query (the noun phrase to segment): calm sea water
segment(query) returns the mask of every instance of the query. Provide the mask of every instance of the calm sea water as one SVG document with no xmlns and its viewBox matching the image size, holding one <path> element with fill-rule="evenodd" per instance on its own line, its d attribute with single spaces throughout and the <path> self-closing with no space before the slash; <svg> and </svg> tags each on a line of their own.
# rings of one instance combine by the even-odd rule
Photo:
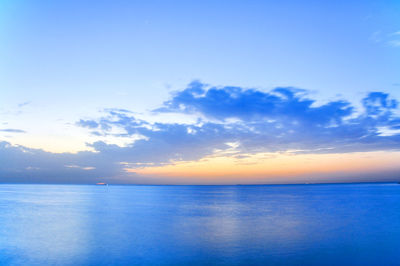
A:
<svg viewBox="0 0 400 266">
<path fill-rule="evenodd" d="M 400 184 L 348 184 L 344 185 L 235 186 L 107 186 L 43 185 L 0 185 L 0 265 L 199 265 L 249 265 L 400 265 Z"/>
</svg>

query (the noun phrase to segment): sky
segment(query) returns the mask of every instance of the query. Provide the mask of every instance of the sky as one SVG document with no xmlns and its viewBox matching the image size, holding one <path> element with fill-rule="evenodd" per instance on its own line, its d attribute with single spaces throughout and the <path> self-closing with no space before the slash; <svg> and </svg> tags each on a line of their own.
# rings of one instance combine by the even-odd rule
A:
<svg viewBox="0 0 400 266">
<path fill-rule="evenodd" d="M 44 1 L 0 0 L 0 183 L 36 183 L 185 184 L 252 184 L 395 181 L 400 180 L 400 27 L 400 1 L 90 1 Z"/>
</svg>

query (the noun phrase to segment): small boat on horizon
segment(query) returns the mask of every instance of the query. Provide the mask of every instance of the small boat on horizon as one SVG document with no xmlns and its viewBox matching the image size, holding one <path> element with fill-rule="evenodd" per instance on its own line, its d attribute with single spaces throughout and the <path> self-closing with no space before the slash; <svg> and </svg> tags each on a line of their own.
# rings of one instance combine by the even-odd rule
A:
<svg viewBox="0 0 400 266">
<path fill-rule="evenodd" d="M 96 183 L 96 185 L 103 185 L 108 186 L 108 184 L 107 183 L 99 182 L 100 183 Z"/>
</svg>

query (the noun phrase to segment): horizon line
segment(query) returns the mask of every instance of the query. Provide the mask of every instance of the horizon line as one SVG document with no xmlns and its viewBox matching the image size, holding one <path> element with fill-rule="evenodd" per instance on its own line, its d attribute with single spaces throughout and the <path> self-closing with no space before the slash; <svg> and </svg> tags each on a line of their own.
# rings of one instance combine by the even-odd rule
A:
<svg viewBox="0 0 400 266">
<path fill-rule="evenodd" d="M 366 182 L 359 181 L 361 182 L 315 182 L 309 183 L 311 182 L 301 183 L 279 183 L 273 184 L 274 183 L 251 184 L 149 184 L 117 183 L 112 184 L 108 183 L 105 183 L 106 185 L 111 186 L 278 186 L 309 185 L 336 185 L 367 184 L 400 184 L 400 180 L 396 181 L 378 181 L 374 182 L 370 181 Z M 0 185 L 71 185 L 94 186 L 102 186 L 95 183 L 4 183 L 0 182 Z"/>
</svg>

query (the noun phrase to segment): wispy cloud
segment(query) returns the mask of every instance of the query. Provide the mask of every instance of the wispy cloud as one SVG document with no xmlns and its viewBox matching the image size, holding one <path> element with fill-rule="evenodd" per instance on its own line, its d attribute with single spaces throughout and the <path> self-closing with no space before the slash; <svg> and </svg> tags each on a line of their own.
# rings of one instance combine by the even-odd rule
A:
<svg viewBox="0 0 400 266">
<path fill-rule="evenodd" d="M 31 101 L 28 101 L 18 104 L 18 107 L 21 108 L 30 104 L 31 104 Z"/>
<path fill-rule="evenodd" d="M 26 133 L 26 131 L 19 129 L 12 129 L 8 128 L 6 129 L 0 129 L 0 132 L 17 133 Z"/>
<path fill-rule="evenodd" d="M 381 31 L 376 31 L 371 34 L 369 39 L 373 42 L 378 43 L 384 43 L 382 44 L 388 45 L 392 47 L 399 47 L 400 45 L 400 31 L 398 31 L 390 33 L 384 33 Z"/>
<path fill-rule="evenodd" d="M 376 43 L 382 42 L 382 32 L 380 31 L 377 31 L 373 32 L 370 36 L 370 40 Z"/>
<path fill-rule="evenodd" d="M 393 47 L 400 47 L 400 39 L 398 40 L 392 40 L 387 43 Z"/>
<path fill-rule="evenodd" d="M 395 31 L 397 32 L 394 32 L 390 34 L 389 35 L 390 41 L 389 39 L 387 43 L 391 46 L 394 47 L 400 47 L 400 31 Z"/>
<path fill-rule="evenodd" d="M 89 171 L 87 170 L 93 170 L 97 168 L 90 166 L 86 166 L 70 165 L 65 165 L 65 167 L 70 168 L 75 168 L 85 170 Z"/>
</svg>

